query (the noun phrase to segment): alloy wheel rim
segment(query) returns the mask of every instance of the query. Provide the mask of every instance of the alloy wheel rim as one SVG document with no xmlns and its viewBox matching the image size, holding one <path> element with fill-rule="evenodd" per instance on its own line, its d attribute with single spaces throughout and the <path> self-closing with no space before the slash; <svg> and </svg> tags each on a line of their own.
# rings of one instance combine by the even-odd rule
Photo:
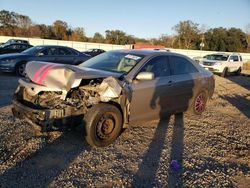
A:
<svg viewBox="0 0 250 188">
<path fill-rule="evenodd" d="M 19 67 L 18 71 L 21 76 L 25 76 L 25 64 L 21 64 Z"/>
<path fill-rule="evenodd" d="M 200 93 L 196 98 L 195 103 L 195 111 L 199 113 L 203 112 L 205 108 L 206 99 L 205 98 L 205 94 L 204 93 Z"/>
</svg>

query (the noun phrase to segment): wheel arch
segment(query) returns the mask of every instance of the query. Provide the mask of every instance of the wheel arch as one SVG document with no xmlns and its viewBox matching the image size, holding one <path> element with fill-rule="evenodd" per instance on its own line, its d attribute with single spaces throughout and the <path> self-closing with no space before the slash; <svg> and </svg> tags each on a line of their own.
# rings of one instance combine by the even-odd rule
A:
<svg viewBox="0 0 250 188">
<path fill-rule="evenodd" d="M 15 65 L 15 71 L 16 69 L 19 65 L 23 63 L 27 63 L 27 61 L 23 60 L 18 61 Z"/>
<path fill-rule="evenodd" d="M 122 122 L 124 128 L 124 122 L 126 122 L 126 117 L 123 115 L 125 115 L 124 111 L 119 103 L 115 101 L 110 101 L 106 102 L 100 102 L 103 104 L 109 104 L 115 106 L 120 112 L 122 116 Z"/>
</svg>

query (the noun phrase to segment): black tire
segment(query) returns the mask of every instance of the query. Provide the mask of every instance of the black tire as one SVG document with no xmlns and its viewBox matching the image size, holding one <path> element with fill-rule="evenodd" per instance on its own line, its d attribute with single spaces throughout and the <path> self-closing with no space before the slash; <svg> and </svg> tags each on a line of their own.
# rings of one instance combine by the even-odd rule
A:
<svg viewBox="0 0 250 188">
<path fill-rule="evenodd" d="M 238 67 L 240 68 L 236 71 L 236 75 L 241 75 L 241 67 Z"/>
<path fill-rule="evenodd" d="M 122 115 L 119 109 L 113 105 L 105 103 L 101 103 L 92 107 L 87 113 L 84 118 L 85 130 L 85 138 L 88 144 L 92 146 L 100 147 L 104 147 L 109 145 L 114 142 L 119 135 L 120 135 L 122 127 Z"/>
<path fill-rule="evenodd" d="M 228 68 L 226 66 L 221 74 L 221 77 L 227 77 L 228 75 Z"/>
<path fill-rule="evenodd" d="M 23 77 L 27 74 L 25 74 L 25 70 L 26 62 L 21 62 L 22 63 L 18 63 L 16 66 L 15 71 L 17 76 L 19 76 Z"/>
<path fill-rule="evenodd" d="M 206 91 L 201 91 L 197 93 L 194 97 L 192 101 L 191 108 L 191 112 L 196 115 L 201 115 L 205 110 L 206 104 L 208 99 L 208 95 Z M 199 103 L 199 98 L 201 99 L 202 97 L 202 101 L 200 102 Z"/>
</svg>

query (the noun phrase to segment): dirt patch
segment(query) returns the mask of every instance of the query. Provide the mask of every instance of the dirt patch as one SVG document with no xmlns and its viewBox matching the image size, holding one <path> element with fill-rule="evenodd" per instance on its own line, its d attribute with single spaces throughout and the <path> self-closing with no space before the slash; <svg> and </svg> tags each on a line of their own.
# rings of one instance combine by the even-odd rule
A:
<svg viewBox="0 0 250 188">
<path fill-rule="evenodd" d="M 42 187 L 46 186 L 53 187 L 118 187 L 125 186 L 164 187 L 168 186 L 187 187 L 247 187 L 250 183 L 250 105 L 250 77 L 233 76 L 226 79 L 216 76 L 216 83 L 215 94 L 208 104 L 207 109 L 202 116 L 195 116 L 187 114 L 180 114 L 159 122 L 155 121 L 140 125 L 133 125 L 122 134 L 114 144 L 104 149 L 92 148 L 87 145 L 78 129 L 63 133 L 57 132 L 37 136 L 27 123 L 13 120 L 9 104 L 10 97 L 0 98 L 1 105 L 0 110 L 0 187 Z M 8 89 L 1 87 L 0 92 L 13 92 L 14 86 Z M 4 78 L 16 83 L 16 77 Z M 0 81 L 3 86 L 2 77 Z"/>
</svg>

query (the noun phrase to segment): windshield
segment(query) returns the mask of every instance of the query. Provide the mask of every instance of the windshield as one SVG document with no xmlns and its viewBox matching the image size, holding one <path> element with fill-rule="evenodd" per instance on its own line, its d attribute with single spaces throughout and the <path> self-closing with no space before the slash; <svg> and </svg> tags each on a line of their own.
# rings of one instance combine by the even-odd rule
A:
<svg viewBox="0 0 250 188">
<path fill-rule="evenodd" d="M 100 70 L 116 72 L 123 73 L 128 73 L 136 64 L 142 60 L 144 56 L 140 55 L 130 54 L 132 53 L 118 52 L 107 52 L 92 58 L 79 65 L 81 67 L 91 68 Z"/>
<path fill-rule="evenodd" d="M 89 49 L 84 52 L 91 52 L 95 50 L 93 49 Z"/>
<path fill-rule="evenodd" d="M 207 54 L 206 59 L 211 60 L 212 60 L 227 61 L 228 57 L 229 57 L 229 55 L 219 54 L 210 54 L 212 55 L 208 55 Z"/>
<path fill-rule="evenodd" d="M 41 46 L 34 46 L 36 47 L 32 47 L 27 49 L 20 53 L 26 54 L 30 54 L 31 55 L 35 54 L 44 47 Z"/>
<path fill-rule="evenodd" d="M 4 44 L 8 44 L 15 43 L 15 40 L 14 39 L 10 39 Z"/>
</svg>

